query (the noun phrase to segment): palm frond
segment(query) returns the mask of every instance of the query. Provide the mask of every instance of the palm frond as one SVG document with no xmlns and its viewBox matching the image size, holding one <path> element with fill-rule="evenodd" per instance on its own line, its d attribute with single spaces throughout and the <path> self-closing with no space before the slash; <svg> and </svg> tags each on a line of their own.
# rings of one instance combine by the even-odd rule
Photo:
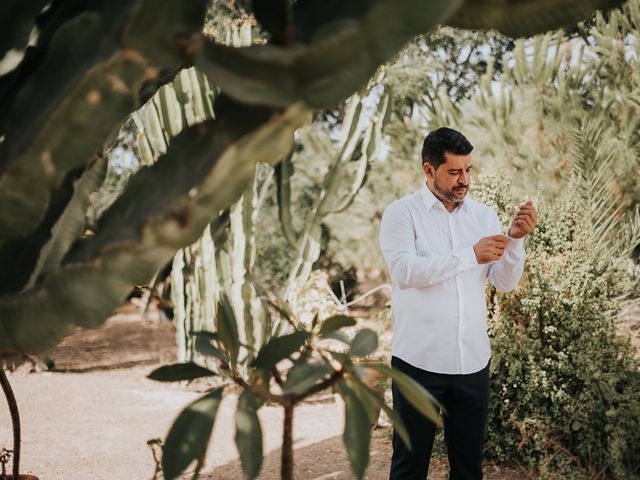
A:
<svg viewBox="0 0 640 480">
<path fill-rule="evenodd" d="M 569 151 L 573 158 L 572 179 L 574 187 L 584 206 L 584 210 L 592 227 L 592 240 L 594 248 L 608 254 L 625 257 L 635 245 L 633 238 L 640 238 L 640 233 L 633 230 L 634 222 L 640 221 L 640 217 L 634 217 L 630 220 L 623 214 L 627 206 L 621 193 L 617 190 L 614 172 L 614 164 L 617 158 L 617 152 L 612 132 L 606 127 L 601 119 L 584 119 L 575 127 L 570 130 L 570 141 Z M 636 228 L 640 223 L 635 223 Z"/>
</svg>

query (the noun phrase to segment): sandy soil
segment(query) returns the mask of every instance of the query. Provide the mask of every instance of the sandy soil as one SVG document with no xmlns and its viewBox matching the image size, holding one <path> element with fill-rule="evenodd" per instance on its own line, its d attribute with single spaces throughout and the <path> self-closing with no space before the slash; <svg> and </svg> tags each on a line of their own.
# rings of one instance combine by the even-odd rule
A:
<svg viewBox="0 0 640 480">
<path fill-rule="evenodd" d="M 147 440 L 164 437 L 177 413 L 200 393 L 181 385 L 156 383 L 144 378 L 155 366 L 173 361 L 175 354 L 172 328 L 169 322 L 142 320 L 130 313 L 111 318 L 101 329 L 79 332 L 66 340 L 51 353 L 55 371 L 29 374 L 29 365 L 24 365 L 9 376 L 20 406 L 23 433 L 22 472 L 38 475 L 41 480 L 100 480 L 104 479 L 139 480 L 152 478 L 155 464 Z M 295 412 L 295 460 L 296 478 L 302 480 L 336 480 L 353 478 L 342 444 L 343 411 L 341 402 L 326 394 L 317 401 L 301 405 Z M 222 402 L 201 479 L 236 480 L 243 478 L 235 450 L 233 420 L 235 396 L 230 395 Z M 266 406 L 260 412 L 264 437 L 265 460 L 260 478 L 264 480 L 278 479 L 282 414 L 278 408 Z M 380 428 L 374 432 L 367 480 L 388 479 L 390 453 L 389 430 Z M 524 472 L 486 465 L 487 479 L 512 480 L 526 478 Z M 0 444 L 10 448 L 11 442 L 10 420 L 6 408 L 0 407 Z M 446 479 L 446 460 L 440 457 L 433 460 L 432 479 Z"/>
</svg>

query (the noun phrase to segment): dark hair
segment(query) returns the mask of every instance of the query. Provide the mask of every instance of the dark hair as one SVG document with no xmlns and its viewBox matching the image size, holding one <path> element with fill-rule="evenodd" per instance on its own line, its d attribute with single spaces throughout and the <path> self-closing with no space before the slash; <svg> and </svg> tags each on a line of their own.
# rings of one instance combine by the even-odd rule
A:
<svg viewBox="0 0 640 480">
<path fill-rule="evenodd" d="M 428 162 L 436 169 L 445 162 L 445 152 L 456 155 L 469 155 L 473 149 L 472 145 L 463 134 L 453 129 L 446 127 L 441 127 L 429 133 L 424 140 L 422 151 L 422 163 Z"/>
</svg>

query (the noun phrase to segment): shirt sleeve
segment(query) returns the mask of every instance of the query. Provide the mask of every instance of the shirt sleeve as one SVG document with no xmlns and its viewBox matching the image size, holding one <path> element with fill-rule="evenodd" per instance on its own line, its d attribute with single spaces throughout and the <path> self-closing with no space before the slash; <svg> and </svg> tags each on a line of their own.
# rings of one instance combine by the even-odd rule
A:
<svg viewBox="0 0 640 480">
<path fill-rule="evenodd" d="M 385 209 L 381 222 L 379 238 L 382 252 L 392 280 L 396 285 L 403 289 L 428 287 L 446 280 L 464 271 L 479 266 L 472 245 L 443 255 L 423 256 L 418 255 L 415 244 L 415 231 L 412 218 L 407 208 L 398 202 L 394 202 Z"/>
<path fill-rule="evenodd" d="M 492 284 L 499 290 L 505 292 L 512 290 L 517 286 L 521 278 L 524 268 L 525 257 L 524 242 L 524 237 L 517 239 L 507 236 L 507 241 L 504 254 L 499 260 L 489 264 L 488 271 L 488 277 Z M 492 220 L 491 235 L 496 235 L 501 233 L 500 223 L 496 214 L 492 212 Z"/>
</svg>

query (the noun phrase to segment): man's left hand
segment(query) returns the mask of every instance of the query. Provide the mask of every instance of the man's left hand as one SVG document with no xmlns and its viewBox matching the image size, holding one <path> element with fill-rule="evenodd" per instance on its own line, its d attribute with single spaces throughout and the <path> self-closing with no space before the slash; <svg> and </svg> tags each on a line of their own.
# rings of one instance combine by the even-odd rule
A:
<svg viewBox="0 0 640 480">
<path fill-rule="evenodd" d="M 516 239 L 521 238 L 530 233 L 537 224 L 537 213 L 531 201 L 529 200 L 520 206 L 518 213 L 514 217 L 508 233 L 509 236 Z"/>
</svg>

